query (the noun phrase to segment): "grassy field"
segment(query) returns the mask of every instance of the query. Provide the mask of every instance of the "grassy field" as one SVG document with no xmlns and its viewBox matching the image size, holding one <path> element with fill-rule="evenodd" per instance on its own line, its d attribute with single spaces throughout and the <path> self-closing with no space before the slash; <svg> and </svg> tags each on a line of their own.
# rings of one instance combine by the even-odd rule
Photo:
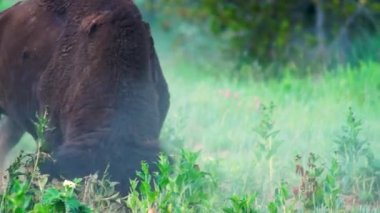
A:
<svg viewBox="0 0 380 213">
<path fill-rule="evenodd" d="M 297 187 L 301 178 L 295 172 L 295 157 L 299 155 L 304 156 L 304 162 L 311 151 L 320 156 L 323 163 L 329 164 L 337 148 L 334 141 L 342 131 L 342 127 L 345 123 L 349 107 L 351 107 L 356 117 L 362 120 L 362 130 L 359 136 L 369 142 L 372 151 L 379 160 L 380 142 L 380 64 L 369 62 L 355 68 L 345 67 L 327 72 L 322 75 L 299 78 L 293 76 L 290 72 L 281 80 L 256 81 L 253 79 L 237 80 L 220 75 L 216 77 L 198 66 L 185 61 L 182 57 L 173 57 L 162 49 L 162 64 L 171 91 L 171 107 L 162 134 L 162 145 L 168 154 L 176 153 L 180 148 L 200 152 L 199 165 L 202 170 L 210 172 L 217 182 L 220 190 L 213 198 L 216 206 L 225 201 L 232 195 L 258 194 L 257 203 L 264 206 L 274 197 L 276 187 L 284 180 L 292 187 Z M 279 133 L 271 139 L 273 151 L 268 159 L 264 156 L 270 152 L 267 148 L 260 148 L 260 138 L 256 130 L 263 118 L 262 105 L 268 106 L 274 103 L 273 118 L 273 129 Z M 33 145 L 29 136 L 25 136 L 22 143 L 14 150 L 13 156 L 21 149 L 32 149 Z M 366 190 L 375 196 L 379 195 L 380 189 L 360 189 L 356 190 Z M 356 191 L 347 195 L 359 200 L 362 192 Z M 354 166 L 366 167 L 366 162 Z M 378 205 L 373 199 L 368 205 Z M 362 184 L 359 179 L 358 185 Z"/>
<path fill-rule="evenodd" d="M 168 128 L 174 128 L 183 146 L 191 150 L 201 152 L 201 165 L 215 173 L 227 195 L 234 193 L 249 193 L 255 191 L 262 192 L 263 199 L 273 195 L 273 186 L 279 183 L 282 179 L 292 182 L 297 181 L 294 159 L 297 154 L 306 156 L 311 152 L 318 154 L 328 162 L 334 154 L 337 148 L 334 142 L 346 121 L 346 116 L 351 106 L 357 117 L 363 121 L 361 137 L 369 142 L 374 153 L 379 153 L 380 149 L 380 65 L 375 63 L 363 63 L 360 68 L 343 68 L 331 71 L 323 75 L 299 79 L 289 74 L 285 79 L 260 82 L 249 80 L 240 83 L 229 78 L 215 78 L 179 60 L 171 61 L 164 61 L 164 66 L 170 87 L 172 104 L 163 134 L 163 146 L 174 147 L 181 145 L 169 140 Z M 262 159 L 258 145 L 259 141 L 254 130 L 259 124 L 262 116 L 260 105 L 264 104 L 268 106 L 272 101 L 275 107 L 273 115 L 274 129 L 279 131 L 276 138 L 280 141 L 277 150 L 273 155 L 273 177 L 269 183 L 267 167 L 267 159 Z"/>
<path fill-rule="evenodd" d="M 171 92 L 171 107 L 161 136 L 163 149 L 169 154 L 177 153 L 180 148 L 200 152 L 199 163 L 200 169 L 210 173 L 217 183 L 219 189 L 212 196 L 213 207 L 226 203 L 231 196 L 235 194 L 243 196 L 257 193 L 256 205 L 265 206 L 277 196 L 275 190 L 283 180 L 288 183 L 291 189 L 299 185 L 301 177 L 297 175 L 295 159 L 297 155 L 303 156 L 304 163 L 311 152 L 320 156 L 322 164 L 329 166 L 338 147 L 334 142 L 342 132 L 342 126 L 346 125 L 350 106 L 356 117 L 362 121 L 362 127 L 358 138 L 367 141 L 376 159 L 380 159 L 380 64 L 372 62 L 364 62 L 358 67 L 341 67 L 318 75 L 300 78 L 293 75 L 291 69 L 287 69 L 285 77 L 279 80 L 257 80 L 248 77 L 242 81 L 219 73 L 232 71 L 216 68 L 198 66 L 182 55 L 169 49 L 159 46 L 161 61 Z M 352 166 L 358 169 L 353 173 L 354 185 L 352 192 L 339 194 L 341 199 L 348 197 L 356 200 L 344 203 L 346 209 L 351 209 L 350 205 L 367 207 L 356 211 L 365 212 L 380 212 L 379 203 L 380 190 L 374 183 L 367 185 L 366 180 L 371 177 L 362 178 L 360 167 L 368 167 L 368 162 L 362 159 Z M 273 121 L 273 130 L 277 132 L 263 141 L 258 130 L 265 117 L 263 106 L 270 106 L 272 102 L 274 106 L 272 117 L 266 121 Z M 27 134 L 9 157 L 11 163 L 14 159 L 20 149 L 33 150 L 34 146 L 30 137 Z M 261 147 L 262 142 L 267 146 Z M 373 197 L 368 199 L 367 194 Z"/>
</svg>

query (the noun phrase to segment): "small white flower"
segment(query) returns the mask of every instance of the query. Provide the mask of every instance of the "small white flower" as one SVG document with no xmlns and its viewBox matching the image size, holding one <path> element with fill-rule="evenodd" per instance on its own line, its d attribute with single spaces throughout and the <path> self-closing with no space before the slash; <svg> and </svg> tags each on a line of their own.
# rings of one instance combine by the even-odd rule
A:
<svg viewBox="0 0 380 213">
<path fill-rule="evenodd" d="M 66 180 L 63 182 L 63 186 L 66 187 L 74 189 L 76 187 L 76 183 L 73 182 L 68 180 Z"/>
</svg>

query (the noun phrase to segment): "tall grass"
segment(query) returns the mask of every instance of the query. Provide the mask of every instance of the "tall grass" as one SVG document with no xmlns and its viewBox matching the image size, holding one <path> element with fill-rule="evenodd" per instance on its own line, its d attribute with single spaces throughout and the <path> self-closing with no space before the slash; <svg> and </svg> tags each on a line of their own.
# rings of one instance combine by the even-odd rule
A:
<svg viewBox="0 0 380 213">
<path fill-rule="evenodd" d="M 279 130 L 277 138 L 283 142 L 278 148 L 273 165 L 275 172 L 274 182 L 278 182 L 283 178 L 295 178 L 291 172 L 293 159 L 296 154 L 306 155 L 312 151 L 327 159 L 331 158 L 334 151 L 334 139 L 340 130 L 348 108 L 352 107 L 363 121 L 362 136 L 369 140 L 372 150 L 380 150 L 380 87 L 380 65 L 372 62 L 364 63 L 359 68 L 344 67 L 316 76 L 310 76 L 302 79 L 293 76 L 291 70 L 287 70 L 287 74 L 285 78 L 279 80 L 259 81 L 252 79 L 247 79 L 243 81 L 220 76 L 216 77 L 208 75 L 191 64 L 182 60 L 165 61 L 163 66 L 170 86 L 172 103 L 166 124 L 166 128 L 172 127 L 180 121 L 181 127 L 177 129 L 185 140 L 184 146 L 193 150 L 202 151 L 202 165 L 211 167 L 219 174 L 219 178 L 223 180 L 228 191 L 233 192 L 247 192 L 255 190 L 255 186 L 262 185 L 259 180 L 262 175 L 260 160 L 256 153 L 258 140 L 253 131 L 260 121 L 260 112 L 262 104 L 273 102 L 276 106 L 274 112 L 274 129 Z M 163 137 L 164 145 L 176 146 L 170 143 L 165 144 L 165 133 Z"/>
<path fill-rule="evenodd" d="M 315 75 L 300 78 L 293 73 L 300 73 L 290 67 L 284 68 L 284 78 L 263 81 L 244 74 L 255 68 L 244 67 L 239 71 L 243 77 L 236 77 L 226 74 L 225 61 L 220 61 L 216 65 L 210 64 L 203 66 L 193 63 L 194 59 L 170 49 L 165 41 L 157 43 L 163 69 L 170 87 L 171 97 L 171 107 L 161 135 L 162 147 L 170 154 L 179 153 L 182 148 L 200 152 L 197 164 L 201 170 L 211 174 L 219 189 L 212 196 L 215 204 L 230 203 L 225 209 L 227 212 L 242 209 L 253 212 L 259 209 L 266 209 L 269 203 L 273 209 L 278 207 L 282 209 L 293 195 L 292 186 L 298 186 L 303 179 L 312 185 L 328 187 L 335 193 L 333 180 L 340 180 L 342 173 L 334 171 L 335 152 L 340 148 L 336 141 L 342 133 L 341 127 L 346 125 L 347 112 L 350 107 L 362 122 L 360 132 L 357 136 L 358 141 L 367 141 L 374 156 L 371 166 L 368 159 L 356 162 L 349 181 L 355 187 L 339 191 L 339 196 L 345 207 L 356 206 L 359 212 L 372 212 L 374 207 L 378 206 L 380 193 L 375 182 L 380 180 L 379 168 L 375 161 L 379 159 L 380 144 L 380 63 L 364 62 L 357 67 L 344 66 Z M 319 182 L 310 182 L 311 175 L 303 176 L 295 172 L 295 156 L 303 156 L 303 161 L 298 164 L 307 169 L 307 157 L 311 152 L 319 158 L 315 165 L 324 171 L 324 175 L 320 176 L 311 168 Z M 265 119 L 262 106 L 270 106 L 270 102 L 275 105 L 270 113 L 270 126 L 271 138 L 257 131 Z M 28 134 L 8 158 L 11 163 L 20 149 L 33 150 L 34 146 Z M 325 199 L 325 195 L 331 196 L 329 201 L 323 201 L 327 205 L 334 206 L 332 197 L 336 194 L 322 194 L 320 198 Z M 218 61 L 210 55 L 203 55 L 200 49 L 198 57 L 206 60 Z M 143 204 L 149 209 L 146 202 L 135 197 L 135 201 Z M 326 211 L 325 206 L 313 209 L 322 212 Z M 265 147 L 259 148 L 264 138 Z M 316 205 L 313 201 L 307 200 L 312 205 Z M 156 193 L 153 188 L 149 193 Z M 185 201 L 180 196 L 178 200 Z M 273 141 L 276 145 L 274 150 Z"/>
<path fill-rule="evenodd" d="M 188 60 L 165 53 L 165 48 L 160 48 L 162 65 L 171 90 L 171 107 L 161 135 L 162 147 L 170 154 L 177 152 L 182 148 L 200 152 L 198 165 L 204 170 L 212 174 L 223 193 L 218 193 L 218 202 L 225 202 L 233 195 L 255 195 L 255 202 L 263 206 L 276 197 L 276 189 L 285 179 L 290 186 L 298 185 L 300 177 L 294 171 L 294 159 L 296 155 L 307 156 L 312 152 L 319 156 L 325 162 L 332 160 L 338 147 L 335 141 L 340 133 L 350 107 L 362 121 L 359 139 L 367 141 L 377 160 L 380 149 L 380 71 L 380 64 L 372 62 L 362 63 L 360 67 L 343 67 L 315 76 L 299 78 L 292 74 L 292 70 L 287 68 L 285 78 L 261 81 L 248 77 L 244 79 L 210 74 L 209 69 L 193 64 Z M 257 130 L 263 118 L 263 105 L 269 106 L 270 102 L 274 103 L 271 128 L 276 132 L 274 140 L 279 141 L 278 146 L 269 159 L 262 156 L 267 150 L 261 150 L 259 144 L 261 140 Z M 357 173 L 352 182 L 356 185 L 354 195 L 349 194 L 347 199 L 359 197 L 367 198 L 367 192 L 376 190 L 373 178 L 363 181 Z M 13 152 L 33 146 L 30 137 L 26 136 L 23 141 Z M 368 167 L 364 161 L 359 163 L 356 167 Z M 244 202 L 235 199 L 235 203 Z M 217 73 L 214 69 L 211 73 Z"/>
</svg>

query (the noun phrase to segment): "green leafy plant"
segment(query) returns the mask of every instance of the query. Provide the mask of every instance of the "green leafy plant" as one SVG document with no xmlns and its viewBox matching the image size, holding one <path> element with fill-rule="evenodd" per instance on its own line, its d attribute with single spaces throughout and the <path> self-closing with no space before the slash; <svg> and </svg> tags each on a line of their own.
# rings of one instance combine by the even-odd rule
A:
<svg viewBox="0 0 380 213">
<path fill-rule="evenodd" d="M 48 177 L 45 175 L 41 175 L 38 170 L 31 170 L 34 166 L 37 159 L 37 154 L 26 154 L 22 152 L 12 165 L 9 167 L 7 176 L 8 182 L 5 190 L 1 196 L 0 212 L 10 212 L 14 213 L 23 212 L 39 213 L 48 212 L 91 212 L 90 209 L 80 202 L 74 190 L 80 183 L 82 179 L 76 179 L 72 182 L 66 180 L 61 186 L 52 184 L 48 187 Z"/>
<path fill-rule="evenodd" d="M 351 108 L 349 108 L 348 113 L 346 119 L 346 124 L 342 127 L 342 131 L 337 137 L 334 142 L 335 142 L 337 148 L 336 151 L 341 167 L 341 175 L 344 193 L 352 192 L 352 187 L 354 183 L 354 178 L 358 169 L 358 163 L 362 163 L 362 161 L 368 156 L 372 154 L 369 148 L 369 143 L 365 140 L 360 138 L 360 134 L 362 126 L 362 122 L 356 118 Z"/>
<path fill-rule="evenodd" d="M 76 187 L 83 179 L 74 179 L 73 182 L 67 180 L 63 182 L 63 188 L 59 189 L 56 187 L 50 187 L 43 191 L 41 202 L 35 205 L 31 213 L 46 212 L 74 212 L 87 213 L 92 212 L 90 209 L 79 201 L 74 191 Z"/>
<path fill-rule="evenodd" d="M 273 114 L 275 106 L 271 102 L 269 106 L 261 105 L 261 117 L 260 121 L 258 125 L 254 130 L 258 137 L 258 150 L 257 155 L 263 157 L 268 163 L 268 167 L 269 183 L 272 183 L 274 175 L 274 158 L 276 153 L 282 142 L 282 141 L 277 139 L 277 134 L 278 136 L 279 131 L 274 129 L 274 121 Z"/>
<path fill-rule="evenodd" d="M 290 197 L 291 194 L 290 193 L 288 183 L 287 183 L 284 181 L 283 180 L 280 184 L 280 185 L 275 191 L 275 196 L 274 201 L 271 201 L 268 205 L 268 209 L 270 213 L 284 212 L 288 212 L 292 210 L 293 208 L 292 206 L 290 207 L 287 206 L 286 202 Z"/>
<path fill-rule="evenodd" d="M 202 171 L 196 163 L 199 154 L 182 150 L 174 166 L 170 165 L 168 157 L 161 155 L 157 164 L 158 172 L 153 176 L 149 174 L 149 167 L 147 163 L 142 163 L 142 171 L 138 172 L 138 180 L 131 181 L 131 192 L 126 202 L 128 207 L 134 212 L 146 212 L 150 210 L 162 212 L 194 212 L 205 211 L 211 208 L 212 193 L 216 189 L 216 185 L 210 174 Z"/>
<path fill-rule="evenodd" d="M 11 165 L 7 170 L 6 181 L 7 181 L 5 189 L 1 196 L 0 212 L 14 213 L 25 212 L 37 213 L 52 212 L 91 212 L 89 208 L 82 204 L 77 197 L 75 191 L 76 186 L 81 182 L 81 179 L 75 179 L 74 182 L 66 181 L 63 184 L 63 188 L 52 184 L 48 187 L 48 179 L 47 175 L 41 175 L 38 167 L 42 160 L 47 158 L 49 156 L 40 151 L 44 143 L 44 133 L 47 127 L 48 120 L 46 112 L 41 116 L 39 116 L 35 124 L 38 138 L 37 141 L 37 152 L 29 154 L 22 152 Z"/>
<path fill-rule="evenodd" d="M 238 212 L 245 213 L 256 213 L 261 212 L 254 206 L 256 206 L 255 201 L 256 203 L 257 195 L 255 194 L 248 196 L 243 196 L 241 197 L 237 195 L 232 196 L 230 199 L 231 204 L 230 207 L 226 207 L 222 210 L 226 213 L 234 213 Z"/>
<path fill-rule="evenodd" d="M 306 209 L 314 209 L 324 207 L 332 209 L 336 209 L 341 206 L 340 193 L 340 187 L 337 180 L 338 176 L 339 166 L 336 159 L 333 159 L 330 166 L 326 167 L 323 163 L 320 162 L 320 157 L 311 152 L 307 160 L 307 164 L 305 167 L 302 163 L 302 157 L 297 155 L 296 160 L 296 172 L 301 178 L 301 182 L 299 186 L 294 191 L 297 198 L 303 204 Z"/>
<path fill-rule="evenodd" d="M 342 165 L 339 174 L 343 191 L 347 194 L 354 194 L 362 202 L 366 203 L 373 202 L 379 195 L 377 190 L 380 186 L 380 161 L 375 156 L 370 147 L 369 142 L 361 137 L 362 123 L 356 116 L 351 108 L 349 108 L 346 118 L 346 122 L 342 129 L 341 133 L 337 137 L 334 142 L 335 142 L 337 148 L 336 152 L 340 164 Z"/>
<path fill-rule="evenodd" d="M 22 212 L 31 207 L 32 201 L 33 196 L 29 192 L 30 186 L 29 182 L 31 178 L 30 173 L 25 174 L 25 173 L 19 170 L 22 166 L 26 164 L 24 161 L 25 159 L 30 157 L 30 155 L 25 154 L 22 152 L 16 159 L 13 164 L 9 167 L 7 171 L 9 175 L 6 176 L 8 182 L 4 191 L 1 197 L 0 212 Z M 23 180 L 19 178 L 25 178 Z"/>
<path fill-rule="evenodd" d="M 33 204 L 32 200 L 36 194 L 35 193 L 35 184 L 39 182 L 40 173 L 39 172 L 38 166 L 42 160 L 48 156 L 40 151 L 41 146 L 44 142 L 43 136 L 47 126 L 47 115 L 45 112 L 42 116 L 38 116 L 35 125 L 38 138 L 36 142 L 38 147 L 36 153 L 32 154 L 27 154 L 23 152 L 19 155 L 11 166 L 7 170 L 8 175 L 6 175 L 7 180 L 7 184 L 4 192 L 3 191 L 0 207 L 0 212 L 22 212 L 32 208 Z"/>
</svg>

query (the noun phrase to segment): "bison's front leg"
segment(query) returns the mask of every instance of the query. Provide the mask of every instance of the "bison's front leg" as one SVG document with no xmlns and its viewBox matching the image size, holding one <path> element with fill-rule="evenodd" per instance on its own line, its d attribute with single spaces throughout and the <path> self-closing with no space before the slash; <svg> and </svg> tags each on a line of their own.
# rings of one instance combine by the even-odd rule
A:
<svg viewBox="0 0 380 213">
<path fill-rule="evenodd" d="M 10 118 L 6 116 L 4 116 L 1 121 L 0 128 L 0 173 L 5 170 L 4 169 L 6 156 L 11 149 L 15 146 L 22 136 L 24 132 L 24 130 L 14 121 Z"/>
</svg>

